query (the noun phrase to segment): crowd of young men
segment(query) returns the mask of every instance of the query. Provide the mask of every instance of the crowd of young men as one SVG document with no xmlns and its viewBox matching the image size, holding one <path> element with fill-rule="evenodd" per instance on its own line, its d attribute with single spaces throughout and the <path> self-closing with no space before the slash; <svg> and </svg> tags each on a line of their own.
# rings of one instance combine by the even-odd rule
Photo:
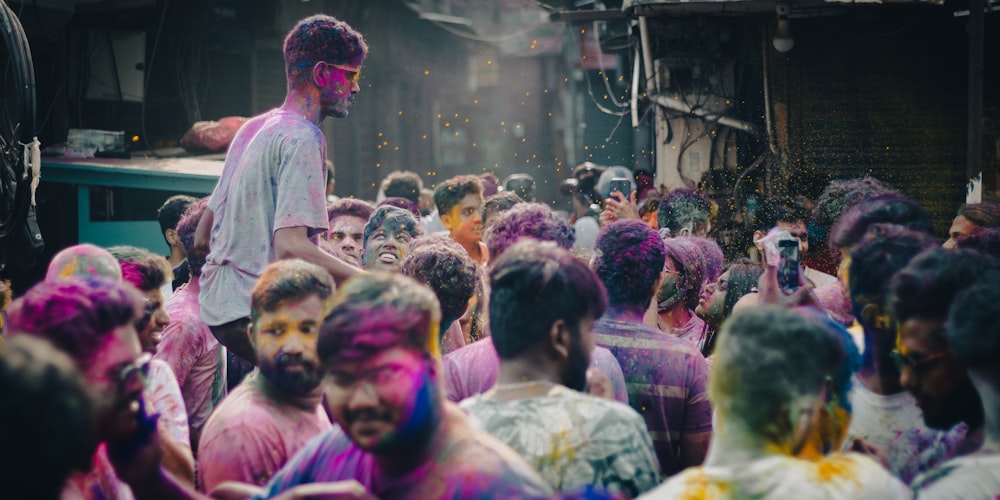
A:
<svg viewBox="0 0 1000 500">
<path fill-rule="evenodd" d="M 965 205 L 956 217 L 944 246 L 937 244 L 929 216 L 917 203 L 872 179 L 832 182 L 811 214 L 798 200 L 770 200 L 753 221 L 750 256 L 727 264 L 712 237 L 712 203 L 697 190 L 679 189 L 663 197 L 651 218 L 646 204 L 612 192 L 600 213 L 600 231 L 580 246 L 575 225 L 546 205 L 530 201 L 534 180 L 513 176 L 498 195 L 496 178 L 460 176 L 440 182 L 429 198 L 415 173 L 393 173 L 381 185 L 385 196 L 376 206 L 356 199 L 328 200 L 322 119 L 347 116 L 368 47 L 359 33 L 330 16 L 303 18 L 284 41 L 288 94 L 282 106 L 249 121 L 233 140 L 217 190 L 206 200 L 172 197 L 160 211 L 170 259 L 133 247 L 72 246 L 52 258 L 45 279 L 10 304 L 0 339 L 0 457 L 5 499 L 359 498 L 994 498 L 1000 489 L 1000 333 L 994 323 L 1000 309 L 1000 211 L 991 204 Z M 814 231 L 830 235 L 822 256 L 803 264 L 795 292 L 779 286 L 778 232 L 795 239 L 804 258 Z M 568 192 L 576 201 L 595 199 L 580 186 L 593 185 L 601 167 L 586 164 Z"/>
</svg>

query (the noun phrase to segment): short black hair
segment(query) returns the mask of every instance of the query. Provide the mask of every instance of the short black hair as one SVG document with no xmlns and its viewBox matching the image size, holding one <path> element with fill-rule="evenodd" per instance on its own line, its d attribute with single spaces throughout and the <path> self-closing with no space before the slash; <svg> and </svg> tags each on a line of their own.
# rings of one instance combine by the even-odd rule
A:
<svg viewBox="0 0 1000 500">
<path fill-rule="evenodd" d="M 488 222 L 487 215 L 491 212 L 498 214 L 503 212 L 511 208 L 515 205 L 525 201 L 513 192 L 499 192 L 486 198 L 484 202 L 481 217 L 483 227 L 485 228 Z"/>
<path fill-rule="evenodd" d="M 483 185 L 481 180 L 477 177 L 469 175 L 459 175 L 445 181 L 434 189 L 434 202 L 440 214 L 442 215 L 446 214 L 464 198 L 471 194 L 477 194 L 482 195 L 483 191 Z"/>
<path fill-rule="evenodd" d="M 891 307 L 898 321 L 903 322 L 911 318 L 923 318 L 944 320 L 955 297 L 960 291 L 973 285 L 979 277 L 997 269 L 997 263 L 991 258 L 973 250 L 959 249 L 947 250 L 936 246 L 920 254 L 894 276 L 890 285 Z"/>
<path fill-rule="evenodd" d="M 208 204 L 208 197 L 197 201 L 188 207 L 177 226 L 177 232 L 185 251 L 189 271 L 191 276 L 200 276 L 203 265 L 207 256 L 207 251 L 198 250 L 194 244 L 196 229 L 203 216 Z"/>
<path fill-rule="evenodd" d="M 1000 204 L 986 202 L 978 203 L 964 204 L 959 210 L 957 214 L 964 217 L 978 227 L 991 228 L 995 228 L 1000 227 Z"/>
<path fill-rule="evenodd" d="M 365 221 L 369 219 L 374 211 L 374 207 L 366 201 L 353 198 L 341 198 L 329 204 L 327 208 L 328 220 L 332 221 L 336 218 L 342 216 L 352 216 L 357 217 Z"/>
<path fill-rule="evenodd" d="M 600 318 L 607 306 L 607 296 L 601 281 L 586 263 L 552 242 L 541 242 L 529 239 L 518 242 L 496 260 L 490 272 L 490 306 L 489 315 L 492 340 L 500 359 L 510 359 L 520 355 L 544 339 L 555 322 L 562 319 L 570 328 L 576 328 L 585 317 Z"/>
<path fill-rule="evenodd" d="M 878 223 L 884 223 L 901 225 L 913 230 L 933 235 L 933 227 L 930 215 L 916 202 L 898 193 L 887 193 L 865 199 L 850 207 L 842 216 L 838 218 L 831 231 L 829 241 L 830 249 L 835 253 L 841 248 L 849 248 L 861 240 L 870 225 Z"/>
<path fill-rule="evenodd" d="M 272 312 L 288 301 L 300 301 L 312 295 L 317 295 L 321 301 L 325 301 L 332 295 L 335 285 L 330 275 L 320 266 L 298 259 L 288 259 L 273 262 L 266 267 L 252 289 L 251 296 L 251 320 L 255 325 L 262 312 Z"/>
<path fill-rule="evenodd" d="M 450 238 L 436 238 L 432 236 L 415 239 L 408 254 L 402 264 L 401 272 L 432 289 L 438 299 L 441 309 L 441 326 L 440 331 L 442 335 L 453 321 L 457 320 L 465 311 L 474 292 L 475 283 L 479 276 L 479 266 L 458 243 Z M 430 240 L 427 244 L 423 240 Z"/>
<path fill-rule="evenodd" d="M 413 238 L 415 238 L 422 235 L 422 230 L 417 220 L 412 213 L 404 209 L 390 205 L 383 205 L 375 210 L 364 227 L 362 247 L 366 247 L 370 236 L 377 230 L 383 226 L 387 220 L 394 219 L 399 219 L 404 226 L 410 233 Z"/>
<path fill-rule="evenodd" d="M 810 220 L 810 212 L 802 203 L 793 198 L 778 198 L 766 202 L 756 211 L 751 228 L 755 231 L 761 231 L 765 233 L 775 226 L 780 222 L 791 223 L 802 222 L 807 224 Z"/>
<path fill-rule="evenodd" d="M 861 318 L 861 309 L 868 304 L 873 304 L 883 308 L 888 307 L 887 298 L 890 280 L 916 256 L 924 251 L 937 245 L 936 241 L 929 235 L 892 224 L 873 224 L 852 250 L 848 274 L 848 282 L 853 312 L 856 318 Z"/>
<path fill-rule="evenodd" d="M 191 204 L 197 201 L 197 198 L 187 195 L 174 195 L 166 200 L 157 211 L 157 217 L 161 231 L 165 239 L 165 234 L 168 229 L 175 229 L 179 221 L 183 214 Z"/>
<path fill-rule="evenodd" d="M 965 234 L 956 239 L 956 247 L 962 249 L 970 249 L 975 250 L 990 256 L 996 259 L 1000 259 L 1000 228 L 995 228 L 975 227 L 967 234 Z"/>
<path fill-rule="evenodd" d="M 423 188 L 423 182 L 419 175 L 411 171 L 393 171 L 381 182 L 381 188 L 386 198 L 397 197 L 408 199 L 415 204 L 419 204 L 420 193 Z"/>
<path fill-rule="evenodd" d="M 947 317 L 945 331 L 949 346 L 957 359 L 972 371 L 983 372 L 992 372 L 992 382 L 996 387 L 1000 382 L 996 375 L 1000 370 L 996 360 L 1000 358 L 1000 331 L 996 327 L 997 317 L 1000 317 L 1000 272 L 988 272 L 982 276 L 976 284 L 960 292 L 956 295 Z"/>
</svg>

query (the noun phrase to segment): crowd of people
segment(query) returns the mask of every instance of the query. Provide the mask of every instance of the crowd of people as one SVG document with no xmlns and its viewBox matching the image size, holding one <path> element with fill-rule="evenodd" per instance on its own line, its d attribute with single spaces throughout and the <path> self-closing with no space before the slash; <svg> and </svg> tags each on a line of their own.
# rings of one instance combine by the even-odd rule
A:
<svg viewBox="0 0 1000 500">
<path fill-rule="evenodd" d="M 1000 204 L 962 206 L 941 245 L 926 210 L 874 177 L 833 181 L 816 201 L 771 198 L 746 219 L 747 249 L 729 260 L 713 238 L 714 203 L 698 189 L 655 190 L 650 175 L 585 163 L 562 186 L 574 209 L 567 215 L 535 201 L 531 176 L 459 175 L 428 189 L 413 172 L 395 172 L 384 179 L 376 202 L 332 197 L 321 120 L 347 117 L 368 48 L 360 34 L 336 18 L 319 14 L 299 21 L 284 41 L 288 95 L 283 105 L 246 122 L 231 144 L 219 183 L 210 198 L 171 197 L 158 213 L 170 254 L 166 258 L 139 247 L 75 245 L 52 258 L 45 279 L 11 302 L 8 288 L 0 288 L 0 452 L 4 499 L 364 498 L 996 498 L 1000 491 L 1000 334 L 993 322 L 1000 310 Z M 792 284 L 782 275 L 790 257 L 778 249 L 784 237 L 799 251 Z M 625 194 L 611 180 L 630 180 Z"/>
</svg>

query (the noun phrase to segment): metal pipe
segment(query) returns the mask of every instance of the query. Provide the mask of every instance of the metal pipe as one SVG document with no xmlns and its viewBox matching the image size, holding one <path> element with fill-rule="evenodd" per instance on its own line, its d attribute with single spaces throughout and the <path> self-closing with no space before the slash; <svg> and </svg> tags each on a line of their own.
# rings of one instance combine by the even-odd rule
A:
<svg viewBox="0 0 1000 500">
<path fill-rule="evenodd" d="M 662 95 L 654 95 L 650 98 L 659 105 L 671 109 L 695 116 L 756 135 L 761 133 L 754 124 L 722 115 L 710 112 L 700 108 L 693 108 L 685 102 Z"/>
<path fill-rule="evenodd" d="M 642 55 L 644 70 L 646 76 L 645 87 L 647 94 L 656 94 L 659 90 L 658 79 L 654 73 L 653 63 L 651 49 L 649 45 L 649 36 L 647 22 L 647 18 L 644 16 L 638 19 L 640 31 L 640 43 L 642 51 Z M 650 93 L 649 84 L 652 79 L 653 85 L 653 91 Z"/>
<path fill-rule="evenodd" d="M 634 52 L 630 100 L 631 122 L 633 130 L 639 128 L 638 104 L 639 82 L 639 65 L 640 51 L 637 47 Z"/>
</svg>

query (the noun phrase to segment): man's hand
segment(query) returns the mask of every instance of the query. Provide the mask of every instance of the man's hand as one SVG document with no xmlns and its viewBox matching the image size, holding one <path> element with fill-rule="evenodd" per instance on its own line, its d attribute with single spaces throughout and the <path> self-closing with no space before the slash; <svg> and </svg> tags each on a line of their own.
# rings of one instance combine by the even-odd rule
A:
<svg viewBox="0 0 1000 500">
<path fill-rule="evenodd" d="M 635 199 L 635 192 L 631 193 L 627 199 L 622 193 L 616 191 L 609 194 L 611 197 L 605 200 L 605 207 L 600 216 L 600 224 L 602 227 L 616 220 L 623 219 L 640 219 Z"/>
<path fill-rule="evenodd" d="M 369 493 L 362 484 L 355 480 L 346 481 L 304 484 L 290 489 L 277 496 L 272 500 L 378 500 Z"/>
</svg>

